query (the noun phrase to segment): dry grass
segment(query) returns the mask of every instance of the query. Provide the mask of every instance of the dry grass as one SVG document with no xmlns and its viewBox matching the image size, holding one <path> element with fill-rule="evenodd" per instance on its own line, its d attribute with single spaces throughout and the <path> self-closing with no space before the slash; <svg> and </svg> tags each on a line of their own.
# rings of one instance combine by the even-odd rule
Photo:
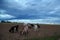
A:
<svg viewBox="0 0 60 40">
<path fill-rule="evenodd" d="M 21 35 L 20 34 L 20 30 L 22 29 L 23 25 L 18 23 L 0 23 L 0 40 L 30 40 L 28 39 L 33 40 L 49 40 L 47 39 L 51 40 L 49 39 L 54 40 L 56 37 L 56 39 L 60 38 L 60 36 L 57 35 L 60 35 L 60 25 L 48 25 L 46 24 L 47 25 L 43 24 L 38 24 L 40 25 L 39 32 L 32 31 L 34 30 L 32 29 L 30 30 L 29 28 L 29 32 L 30 31 L 28 35 L 27 36 Z M 19 32 L 17 33 L 9 33 L 9 31 L 8 30 L 13 26 L 18 24 L 19 26 Z"/>
</svg>

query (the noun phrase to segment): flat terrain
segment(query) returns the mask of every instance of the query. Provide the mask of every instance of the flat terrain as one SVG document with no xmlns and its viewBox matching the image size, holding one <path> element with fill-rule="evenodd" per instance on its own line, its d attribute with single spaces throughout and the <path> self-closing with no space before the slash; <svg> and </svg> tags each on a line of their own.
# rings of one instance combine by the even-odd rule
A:
<svg viewBox="0 0 60 40">
<path fill-rule="evenodd" d="M 21 35 L 20 36 L 20 32 L 23 26 L 23 24 L 19 23 L 0 23 L 0 40 L 22 40 L 26 39 L 30 38 L 28 39 L 35 37 L 35 38 L 38 37 L 45 37 L 56 36 L 60 35 L 60 25 L 55 25 L 43 24 L 39 24 L 40 26 L 39 30 L 38 28 L 39 31 L 38 32 L 33 30 L 33 29 L 30 30 L 29 28 L 29 32 L 27 36 Z M 11 33 L 10 34 L 9 29 L 13 26 L 15 25 L 19 25 L 19 32 L 15 33 Z"/>
</svg>

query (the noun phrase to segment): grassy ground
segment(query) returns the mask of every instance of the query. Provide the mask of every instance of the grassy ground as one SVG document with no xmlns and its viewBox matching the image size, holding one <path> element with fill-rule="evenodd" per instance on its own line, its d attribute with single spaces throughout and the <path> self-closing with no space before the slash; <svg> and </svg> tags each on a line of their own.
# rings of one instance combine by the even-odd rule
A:
<svg viewBox="0 0 60 40">
<path fill-rule="evenodd" d="M 0 23 L 0 40 L 59 40 L 60 38 L 59 34 L 60 36 L 60 25 L 54 25 L 42 24 L 38 24 L 40 25 L 39 32 L 36 32 L 32 30 L 30 30 L 28 36 L 21 36 L 20 33 L 21 28 L 22 30 L 23 25 L 19 23 L 18 24 L 16 23 Z M 16 26 L 14 25 L 19 25 L 19 32 L 17 33 L 10 33 L 9 30 L 12 26 Z"/>
<path fill-rule="evenodd" d="M 52 36 L 50 37 L 41 37 L 35 38 L 35 37 L 30 39 L 28 38 L 23 40 L 59 40 L 60 38 L 60 36 Z"/>
</svg>

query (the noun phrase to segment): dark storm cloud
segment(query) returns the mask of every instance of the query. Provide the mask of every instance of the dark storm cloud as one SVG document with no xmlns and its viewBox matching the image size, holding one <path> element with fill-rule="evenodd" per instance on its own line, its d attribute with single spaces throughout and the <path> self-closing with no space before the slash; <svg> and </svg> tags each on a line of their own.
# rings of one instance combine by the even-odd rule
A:
<svg viewBox="0 0 60 40">
<path fill-rule="evenodd" d="M 6 18 L 6 19 L 43 19 L 43 20 L 46 19 L 46 22 L 48 19 L 52 19 L 52 20 L 49 20 L 51 22 L 51 21 L 54 21 L 54 22 L 57 21 L 58 22 L 59 21 L 60 22 L 59 20 L 60 20 L 59 18 L 60 18 L 60 1 L 59 0 L 2 0 L 0 1 L 0 17 L 2 17 L 0 18 L 1 19 L 3 20 L 4 18 Z M 1 15 L 8 15 L 13 17 L 10 18 L 3 17 Z M 1 13 L 1 10 L 6 10 L 7 12 L 3 14 Z M 57 18 L 58 19 L 58 21 L 55 18 Z M 55 21 L 54 20 L 55 20 Z"/>
</svg>

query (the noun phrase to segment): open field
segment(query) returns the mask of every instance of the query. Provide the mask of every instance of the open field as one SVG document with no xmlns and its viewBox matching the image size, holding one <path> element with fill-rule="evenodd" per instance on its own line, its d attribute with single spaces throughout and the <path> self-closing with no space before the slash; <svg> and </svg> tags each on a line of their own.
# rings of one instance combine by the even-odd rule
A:
<svg viewBox="0 0 60 40">
<path fill-rule="evenodd" d="M 19 23 L 0 23 L 0 40 L 59 40 L 60 36 L 59 37 L 60 33 L 60 25 L 52 25 L 44 24 L 40 24 L 39 23 L 40 27 L 38 32 L 34 31 L 33 30 L 33 29 L 30 30 L 29 28 L 29 32 L 30 31 L 27 36 L 21 35 L 20 36 L 20 31 L 23 26 L 23 24 Z M 19 32 L 17 33 L 11 33 L 10 34 L 9 29 L 13 26 L 15 25 L 19 25 Z"/>
</svg>

